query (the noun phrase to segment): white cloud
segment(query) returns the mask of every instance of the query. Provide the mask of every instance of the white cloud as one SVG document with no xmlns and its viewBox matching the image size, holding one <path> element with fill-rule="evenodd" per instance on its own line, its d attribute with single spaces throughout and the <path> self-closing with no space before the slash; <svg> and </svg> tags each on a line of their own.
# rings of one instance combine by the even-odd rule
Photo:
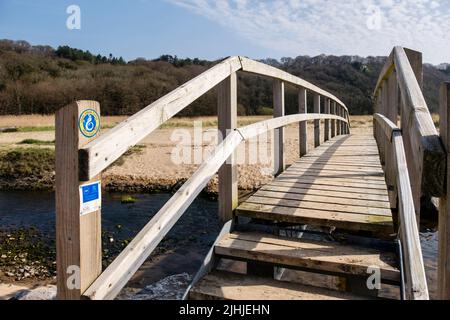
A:
<svg viewBox="0 0 450 320">
<path fill-rule="evenodd" d="M 436 63 L 450 60 L 450 1 L 422 0 L 352 0 L 342 1 L 320 0 L 275 0 L 271 1 L 249 0 L 166 0 L 222 25 L 257 45 L 273 50 L 274 54 L 292 56 L 303 54 L 315 55 L 322 53 L 332 54 L 387 55 L 394 45 L 409 47 L 424 52 L 424 60 Z"/>
</svg>

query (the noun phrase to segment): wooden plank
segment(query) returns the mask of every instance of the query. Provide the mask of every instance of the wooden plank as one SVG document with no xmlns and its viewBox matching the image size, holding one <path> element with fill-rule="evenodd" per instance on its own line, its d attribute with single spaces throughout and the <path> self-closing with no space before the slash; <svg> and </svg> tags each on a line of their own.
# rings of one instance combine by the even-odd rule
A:
<svg viewBox="0 0 450 320">
<path fill-rule="evenodd" d="M 306 188 L 287 187 L 281 186 L 271 185 L 269 184 L 262 187 L 259 191 L 264 191 L 281 192 L 286 194 L 290 193 L 294 194 L 307 195 L 312 195 L 330 198 L 342 199 L 342 201 L 349 199 L 353 199 L 373 201 L 388 203 L 388 198 L 384 195 L 369 194 L 359 193 L 353 193 L 331 190 L 325 190 Z M 333 202 L 333 199 L 329 200 Z"/>
<path fill-rule="evenodd" d="M 299 143 L 300 157 L 301 157 L 305 156 L 308 152 L 308 141 L 307 126 L 307 122 L 300 122 L 299 125 Z M 299 91 L 299 97 L 298 95 L 299 103 L 299 114 L 306 114 L 307 112 L 307 93 L 306 89 L 302 88 Z"/>
<path fill-rule="evenodd" d="M 391 74 L 395 71 L 395 65 L 394 56 L 395 52 L 393 49 L 392 51 L 388 57 L 380 73 L 374 92 L 374 96 L 377 97 L 383 82 L 387 79 L 388 79 Z M 377 104 L 376 113 L 380 113 L 378 106 Z"/>
<path fill-rule="evenodd" d="M 339 121 L 337 121 L 337 134 L 338 136 L 342 135 L 342 123 Z M 337 115 L 341 116 L 342 118 L 342 110 L 338 105 L 337 110 Z"/>
<path fill-rule="evenodd" d="M 101 215 L 100 210 L 81 216 L 80 211 L 80 193 L 79 188 L 81 184 L 78 173 L 78 150 L 98 136 L 88 138 L 79 131 L 79 120 L 82 113 L 87 110 L 93 110 L 100 116 L 100 107 L 98 102 L 92 101 L 78 101 L 56 111 L 55 124 L 56 131 L 55 152 L 55 164 L 56 180 L 55 184 L 56 226 L 57 272 L 57 299 L 68 299 L 73 300 L 80 299 L 82 293 L 97 277 L 101 273 L 102 265 L 101 236 Z M 94 177 L 90 182 L 101 181 L 101 176 Z"/>
<path fill-rule="evenodd" d="M 380 128 L 383 132 L 385 136 L 385 137 L 388 141 L 392 141 L 392 137 L 394 132 L 401 132 L 400 128 L 398 128 L 396 124 L 391 121 L 390 119 L 385 116 L 381 114 L 376 113 L 375 115 L 374 113 L 374 118 L 377 122 Z"/>
<path fill-rule="evenodd" d="M 422 91 L 423 91 L 423 60 L 422 53 L 408 48 L 403 48 L 408 59 L 417 81 Z"/>
<path fill-rule="evenodd" d="M 335 120 L 331 120 L 331 138 L 334 138 L 336 135 L 336 122 Z M 333 101 L 331 104 L 331 114 L 336 114 L 336 103 Z"/>
<path fill-rule="evenodd" d="M 254 196 L 260 197 L 264 197 L 277 199 L 294 200 L 301 201 L 322 203 L 331 204 L 335 204 L 366 207 L 377 208 L 390 209 L 389 203 L 384 202 L 386 201 L 369 200 L 365 200 L 358 199 L 354 197 L 350 198 L 342 197 L 333 197 L 322 195 L 313 195 L 294 193 L 274 191 L 273 190 L 261 189 Z"/>
<path fill-rule="evenodd" d="M 380 166 L 379 168 L 373 167 L 368 168 L 361 165 L 355 165 L 351 167 L 346 167 L 337 165 L 327 164 L 322 165 L 314 163 L 312 164 L 300 162 L 296 162 L 296 163 L 292 165 L 289 169 L 289 171 L 298 171 L 310 169 L 314 170 L 325 171 L 345 172 L 358 173 L 360 174 L 363 173 L 368 176 L 372 175 L 375 176 L 383 175 L 383 171 Z"/>
<path fill-rule="evenodd" d="M 333 204 L 322 202 L 309 201 L 305 199 L 297 200 L 290 200 L 285 197 L 283 198 L 279 198 L 267 197 L 264 192 L 260 193 L 258 192 L 256 195 L 252 196 L 246 200 L 246 203 L 260 204 L 267 205 L 275 205 L 280 207 L 291 208 L 298 208 L 329 211 L 348 213 L 367 215 L 382 216 L 391 217 L 391 213 L 390 209 L 375 207 L 353 205 L 348 201 L 349 204 Z"/>
<path fill-rule="evenodd" d="M 450 198 L 450 176 L 449 169 L 447 169 L 447 186 L 446 195 L 440 199 L 439 216 L 439 234 L 438 266 L 438 277 L 437 281 L 438 285 L 438 295 L 440 300 L 450 300 L 450 207 L 447 200 Z M 450 168 L 450 148 L 449 144 L 450 140 L 450 128 L 449 124 L 450 106 L 450 83 L 445 83 L 441 85 L 440 96 L 440 133 L 443 144 L 447 154 L 447 168 Z"/>
<path fill-rule="evenodd" d="M 324 140 L 327 141 L 330 139 L 330 120 L 325 120 L 324 127 Z M 324 113 L 326 114 L 330 114 L 330 100 L 327 98 L 325 98 L 324 103 Z"/>
<path fill-rule="evenodd" d="M 297 208 L 290 208 L 270 205 L 247 203 L 245 202 L 239 206 L 236 212 L 237 215 L 266 220 L 310 225 L 335 227 L 347 230 L 376 232 L 385 235 L 393 234 L 393 225 L 392 218 L 387 216 L 369 215 L 340 212 L 321 210 L 317 210 Z"/>
<path fill-rule="evenodd" d="M 318 119 L 314 121 L 314 144 L 316 148 L 320 146 L 321 142 L 320 123 L 320 119 L 319 121 Z M 321 113 L 320 108 L 321 99 L 320 95 L 316 94 L 314 96 L 314 111 L 316 114 L 320 114 Z"/>
<path fill-rule="evenodd" d="M 313 174 L 318 177 L 322 174 L 325 176 L 326 175 L 336 176 L 337 179 L 340 175 L 343 178 L 351 178 L 352 176 L 360 178 L 364 178 L 365 177 L 370 178 L 372 177 L 379 181 L 383 181 L 384 174 L 375 168 L 374 167 L 372 171 L 356 168 L 353 170 L 350 168 L 336 169 L 336 166 L 328 166 L 324 165 L 322 168 L 319 166 L 311 166 L 310 168 L 304 167 L 295 167 L 286 172 L 286 174 L 295 175 L 301 176 L 302 174 L 309 173 L 309 175 Z"/>
<path fill-rule="evenodd" d="M 357 276 L 368 277 L 367 271 L 369 267 L 379 267 L 382 279 L 398 282 L 400 281 L 400 272 L 398 268 L 398 260 L 395 253 L 391 252 L 385 252 L 371 248 L 346 245 L 340 244 L 336 242 L 329 242 L 283 238 L 266 234 L 247 232 L 234 232 L 223 237 L 215 247 L 216 254 L 232 258 L 237 258 L 262 262 L 278 265 L 307 268 L 313 271 L 319 270 L 333 273 Z"/>
<path fill-rule="evenodd" d="M 306 177 L 318 179 L 333 179 L 337 181 L 348 182 L 360 183 L 362 180 L 368 184 L 381 186 L 385 189 L 387 188 L 384 180 L 380 180 L 375 176 L 367 176 L 363 174 L 353 174 L 349 173 L 320 171 L 311 172 L 311 170 L 296 171 L 288 171 L 285 173 L 293 177 L 297 177 L 299 181 Z"/>
<path fill-rule="evenodd" d="M 290 115 L 280 118 L 276 118 L 260 122 L 238 129 L 244 139 L 247 140 L 251 138 L 267 132 L 274 129 L 296 123 L 304 121 L 320 120 L 331 119 L 338 119 L 344 122 L 344 119 L 337 116 L 332 115 L 316 114 L 293 114 L 295 115 Z"/>
<path fill-rule="evenodd" d="M 234 210 L 238 207 L 238 186 L 236 162 L 236 154 L 233 152 L 232 154 L 222 166 L 219 170 L 218 175 L 218 204 L 219 218 L 222 223 L 232 219 Z M 237 78 L 236 73 L 232 73 L 229 77 L 222 82 L 218 87 L 218 121 L 219 131 L 221 136 L 219 141 L 226 137 L 229 133 L 237 127 Z"/>
<path fill-rule="evenodd" d="M 332 158 L 328 160 L 326 159 L 323 160 L 318 157 L 308 157 L 310 158 L 303 157 L 301 163 L 311 164 L 322 165 L 332 165 L 351 168 L 352 167 L 357 166 L 355 160 L 351 160 L 347 161 L 343 160 L 336 160 Z M 364 166 L 368 168 L 378 168 L 382 165 L 374 161 L 369 162 L 369 161 L 365 162 L 364 160 Z"/>
<path fill-rule="evenodd" d="M 342 108 L 347 111 L 348 110 L 344 103 L 335 96 L 324 90 L 304 80 L 277 68 L 243 57 L 239 57 L 241 61 L 242 67 L 242 71 L 256 74 L 269 77 L 280 80 L 300 88 L 304 88 L 314 93 L 319 95 L 330 99 L 338 104 Z"/>
<path fill-rule="evenodd" d="M 412 184 L 418 186 L 420 194 L 439 197 L 444 194 L 444 180 L 446 155 L 442 147 L 437 131 L 435 127 L 419 84 L 404 49 L 400 47 L 395 47 L 395 65 L 404 108 L 403 113 L 407 116 L 402 124 L 402 130 L 405 129 L 405 139 L 408 139 L 411 147 L 411 154 L 408 154 L 407 160 Z M 421 197 L 416 192 L 415 197 Z M 416 163 L 411 159 L 417 159 Z"/>
<path fill-rule="evenodd" d="M 284 127 L 281 127 L 274 130 L 273 146 L 274 162 L 274 175 L 276 176 L 282 173 L 285 169 L 286 163 L 285 165 L 284 142 Z M 273 85 L 274 114 L 274 118 L 285 117 L 285 103 L 284 86 L 284 82 L 278 80 L 274 80 Z"/>
<path fill-rule="evenodd" d="M 415 300 L 428 300 L 429 296 L 421 247 L 418 228 L 413 201 L 406 160 L 401 133 L 394 131 L 393 141 L 396 167 L 399 204 L 400 235 L 403 251 L 406 282 L 406 291 L 409 298 Z"/>
<path fill-rule="evenodd" d="M 376 185 L 369 185 L 363 181 L 358 183 L 354 182 L 349 182 L 341 181 L 334 179 L 326 179 L 328 178 L 318 179 L 319 178 L 305 176 L 300 179 L 298 177 L 287 175 L 280 175 L 276 181 L 279 182 L 303 183 L 321 184 L 333 186 L 350 187 L 365 189 L 369 189 L 381 191 L 386 191 L 386 188 L 384 186 Z"/>
<path fill-rule="evenodd" d="M 389 77 L 387 81 L 388 91 L 388 106 L 386 115 L 388 119 L 392 121 L 397 126 L 399 111 L 399 90 L 396 72 L 394 71 Z"/>
<path fill-rule="evenodd" d="M 234 300 L 238 301 L 249 300 L 259 301 L 270 300 L 367 300 L 368 298 L 348 293 L 327 289 L 291 283 L 264 278 L 220 271 L 214 271 L 202 279 L 189 293 L 189 299 L 194 300 Z"/>
<path fill-rule="evenodd" d="M 322 190 L 331 191 L 346 192 L 350 194 L 353 193 L 363 194 L 378 195 L 387 196 L 388 194 L 386 190 L 374 189 L 370 189 L 362 187 L 345 187 L 338 183 L 334 185 L 330 185 L 327 181 L 317 181 L 307 182 L 291 181 L 293 182 L 285 181 L 276 181 L 268 184 L 274 186 L 285 187 L 300 188 L 304 188 L 314 190 Z"/>
<path fill-rule="evenodd" d="M 161 125 L 218 84 L 227 78 L 233 73 L 241 69 L 241 63 L 239 57 L 232 57 L 225 60 L 151 104 L 112 129 L 80 150 L 80 168 L 82 180 L 88 180 L 100 173 L 117 159 L 131 147 L 136 144 L 156 129 Z"/>
</svg>

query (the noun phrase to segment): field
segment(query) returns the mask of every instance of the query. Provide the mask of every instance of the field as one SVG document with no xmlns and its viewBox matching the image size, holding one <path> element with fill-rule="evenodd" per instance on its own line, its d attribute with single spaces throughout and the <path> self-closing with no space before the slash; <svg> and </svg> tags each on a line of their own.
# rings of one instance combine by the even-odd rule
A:
<svg viewBox="0 0 450 320">
<path fill-rule="evenodd" d="M 160 128 L 148 136 L 113 165 L 105 171 L 103 177 L 106 188 L 112 191 L 122 191 L 149 192 L 157 190 L 172 190 L 179 182 L 187 179 L 193 174 L 200 163 L 205 159 L 216 143 L 217 117 L 202 117 L 200 118 L 175 118 L 168 121 Z M 50 116 L 30 115 L 32 116 L 10 116 L 0 117 L 0 127 L 15 127 L 19 131 L 15 132 L 0 133 L 0 165 L 12 172 L 11 177 L 14 177 L 14 182 L 8 183 L 3 182 L 3 188 L 14 189 L 14 183 L 21 189 L 27 189 L 26 183 L 21 183 L 21 177 L 25 178 L 30 183 L 29 174 L 36 171 L 35 156 L 31 156 L 32 150 L 47 149 L 54 149 L 54 117 Z M 271 179 L 271 134 L 265 138 L 257 141 L 258 155 L 257 160 L 252 160 L 249 150 L 249 144 L 242 144 L 238 151 L 239 167 L 239 184 L 241 189 L 252 190 Z M 288 165 L 297 158 L 299 148 L 298 137 L 298 125 L 294 124 L 286 128 L 286 159 Z M 372 123 L 372 116 L 355 116 L 351 118 L 352 133 L 371 133 Z M 188 146 L 189 160 L 179 163 L 174 163 L 173 156 L 180 144 L 176 134 L 181 132 L 187 136 L 189 142 L 183 141 L 184 147 Z M 43 174 L 42 179 L 32 182 L 28 189 L 48 188 L 51 183 L 52 167 L 47 174 Z M 102 117 L 104 133 L 127 117 Z M 264 116 L 239 117 L 239 126 L 243 126 L 269 118 Z M 309 149 L 313 148 L 313 130 L 311 122 L 308 126 L 308 135 Z M 213 179 L 208 187 L 209 191 L 215 192 L 217 188 L 217 179 Z M 15 167 L 10 163 L 6 163 L 13 155 L 21 167 Z M 194 128 L 194 122 L 202 125 L 200 131 Z M 200 133 L 200 141 L 193 138 Z M 27 159 L 31 160 L 27 167 Z"/>
</svg>

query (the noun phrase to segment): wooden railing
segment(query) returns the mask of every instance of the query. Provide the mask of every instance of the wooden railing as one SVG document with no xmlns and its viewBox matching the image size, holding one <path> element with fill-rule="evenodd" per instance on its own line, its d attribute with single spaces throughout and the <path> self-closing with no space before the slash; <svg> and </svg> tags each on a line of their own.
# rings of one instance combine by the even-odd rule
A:
<svg viewBox="0 0 450 320">
<path fill-rule="evenodd" d="M 428 289 L 426 279 L 419 234 L 418 226 L 416 218 L 409 174 L 407 168 L 407 162 L 401 129 L 386 117 L 380 114 L 374 114 L 374 127 L 378 135 L 379 143 L 383 144 L 385 154 L 390 155 L 392 160 L 390 164 L 392 167 L 388 169 L 394 180 L 391 182 L 394 184 L 398 201 L 398 215 L 396 220 L 398 227 L 398 236 L 402 247 L 404 272 L 405 278 L 405 298 L 413 300 L 420 300 L 429 299 Z"/>
<path fill-rule="evenodd" d="M 440 197 L 444 195 L 445 185 L 446 155 L 424 98 L 422 91 L 422 57 L 421 53 L 400 47 L 395 47 L 382 70 L 374 93 L 375 99 L 375 112 L 383 115 L 397 126 L 400 113 L 400 127 L 403 134 L 406 157 L 416 213 L 419 219 L 421 204 L 421 197 Z M 391 190 L 390 195 L 392 208 L 396 208 L 397 204 L 395 185 L 394 165 L 392 155 L 386 151 L 386 141 L 383 137 L 384 133 L 375 129 L 374 134 L 379 146 L 381 159 L 386 168 L 386 180 Z"/>
<path fill-rule="evenodd" d="M 450 198 L 450 171 L 449 169 L 450 151 L 450 82 L 441 84 L 440 95 L 440 135 L 447 157 L 446 189 L 445 194 L 440 200 L 439 211 L 439 220 L 438 233 L 439 237 L 438 260 L 438 298 L 444 300 L 450 300 L 450 206 L 448 202 Z"/>
<path fill-rule="evenodd" d="M 232 219 L 234 209 L 238 206 L 237 191 L 237 175 L 234 153 L 240 142 L 274 129 L 274 173 L 278 174 L 284 171 L 284 127 L 293 123 L 299 123 L 300 145 L 300 155 L 307 153 L 306 121 L 314 121 L 315 147 L 321 144 L 321 120 L 324 121 L 325 141 L 337 135 L 347 134 L 350 130 L 348 109 L 341 101 L 331 94 L 306 81 L 280 70 L 243 57 L 230 57 L 152 104 L 101 136 L 85 137 L 78 130 L 79 117 L 87 110 L 93 110 L 100 114 L 99 103 L 88 101 L 80 101 L 59 110 L 56 116 L 56 184 L 58 297 L 62 299 L 113 299 L 156 247 L 217 171 L 219 171 L 219 217 L 224 222 Z M 162 208 L 108 267 L 105 271 L 101 274 L 101 238 L 100 209 L 80 217 L 80 185 L 100 180 L 101 172 L 132 147 L 165 122 L 198 98 L 218 85 L 218 106 L 219 128 L 221 132 L 228 135 L 196 172 Z M 237 129 L 237 71 L 247 72 L 274 79 L 274 119 Z M 299 114 L 285 116 L 284 93 L 285 83 L 297 87 L 299 94 Z M 314 94 L 314 114 L 307 114 L 307 91 Z M 321 97 L 325 101 L 321 109 Z M 326 114 L 320 114 L 323 109 Z"/>
</svg>

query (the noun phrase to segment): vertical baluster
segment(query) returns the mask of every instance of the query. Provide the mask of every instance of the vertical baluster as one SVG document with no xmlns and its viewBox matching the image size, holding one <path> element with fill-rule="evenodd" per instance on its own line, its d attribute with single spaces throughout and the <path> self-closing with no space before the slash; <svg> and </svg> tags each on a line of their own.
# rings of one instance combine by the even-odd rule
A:
<svg viewBox="0 0 450 320">
<path fill-rule="evenodd" d="M 285 169 L 284 146 L 284 128 L 279 128 L 274 130 L 274 175 L 276 176 L 282 173 Z M 284 86 L 284 82 L 278 80 L 274 80 L 273 89 L 274 111 L 274 117 L 283 117 L 285 114 L 285 107 Z"/>
<path fill-rule="evenodd" d="M 330 120 L 325 120 L 324 129 L 324 140 L 327 141 L 330 139 Z M 329 98 L 325 98 L 324 103 L 324 113 L 326 114 L 330 114 L 330 100 Z"/>
<path fill-rule="evenodd" d="M 234 152 L 224 165 L 219 169 L 218 176 L 219 180 L 218 187 L 219 218 L 223 224 L 233 218 L 233 211 L 238 207 L 238 184 L 236 164 L 236 155 Z M 236 73 L 233 73 L 218 86 L 218 119 L 219 133 L 223 139 L 234 129 L 237 127 L 237 78 Z"/>
<path fill-rule="evenodd" d="M 314 120 L 314 144 L 316 148 L 320 146 L 320 122 L 322 121 L 318 120 Z M 319 114 L 320 114 L 320 105 L 321 99 L 320 95 L 316 94 L 314 96 L 314 113 Z"/>
<path fill-rule="evenodd" d="M 308 152 L 308 142 L 307 127 L 307 123 L 306 121 L 299 123 L 299 143 L 300 157 L 301 157 L 305 156 Z M 298 95 L 299 103 L 299 114 L 307 114 L 307 92 L 305 88 L 301 88 L 299 92 L 299 97 Z"/>
</svg>

